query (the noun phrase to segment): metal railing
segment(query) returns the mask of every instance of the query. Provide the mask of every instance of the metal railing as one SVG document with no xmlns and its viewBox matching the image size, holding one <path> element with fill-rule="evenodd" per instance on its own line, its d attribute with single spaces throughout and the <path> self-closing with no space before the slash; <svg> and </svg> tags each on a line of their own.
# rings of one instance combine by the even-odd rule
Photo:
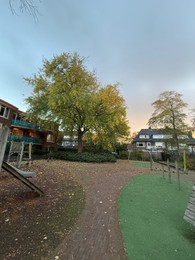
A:
<svg viewBox="0 0 195 260">
<path fill-rule="evenodd" d="M 18 120 L 12 120 L 11 123 L 12 126 L 21 127 L 27 128 L 34 129 L 41 131 L 42 129 L 41 130 L 40 126 L 38 126 L 35 124 L 30 122 Z"/>
<path fill-rule="evenodd" d="M 28 143 L 32 142 L 34 144 L 43 144 L 43 140 L 39 138 L 26 137 L 20 136 L 15 136 L 13 135 L 8 137 L 8 141 L 13 141 L 24 142 L 28 142 Z"/>
</svg>

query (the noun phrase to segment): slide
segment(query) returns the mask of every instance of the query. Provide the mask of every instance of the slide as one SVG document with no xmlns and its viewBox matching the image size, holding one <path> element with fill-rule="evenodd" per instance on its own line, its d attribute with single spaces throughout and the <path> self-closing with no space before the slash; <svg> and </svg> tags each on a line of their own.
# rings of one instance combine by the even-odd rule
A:
<svg viewBox="0 0 195 260">
<path fill-rule="evenodd" d="M 19 169 L 8 163 L 5 163 L 15 170 L 20 174 L 27 178 L 30 178 L 35 176 L 35 173 L 33 172 L 29 172 L 23 171 Z"/>
<path fill-rule="evenodd" d="M 27 179 L 27 177 L 31 177 L 35 174 L 31 172 L 28 172 L 30 173 L 22 171 L 13 166 L 9 164 L 4 161 L 3 160 L 2 167 L 2 168 L 19 180 L 28 187 L 32 190 L 36 192 L 41 196 L 45 195 L 44 194 L 42 190 L 37 187 L 37 186 Z"/>
</svg>

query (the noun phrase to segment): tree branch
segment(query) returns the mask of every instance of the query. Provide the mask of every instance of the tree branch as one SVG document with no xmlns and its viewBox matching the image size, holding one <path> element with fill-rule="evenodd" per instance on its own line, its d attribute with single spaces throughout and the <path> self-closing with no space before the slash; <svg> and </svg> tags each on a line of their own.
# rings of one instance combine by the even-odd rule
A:
<svg viewBox="0 0 195 260">
<path fill-rule="evenodd" d="M 20 4 L 19 5 L 20 12 L 25 12 L 30 15 L 32 15 L 35 20 L 37 20 L 37 15 L 39 15 L 38 7 L 39 6 L 35 5 L 34 0 L 18 0 Z M 15 7 L 13 6 L 13 2 L 16 0 L 9 0 L 9 3 L 10 9 L 12 13 L 12 14 L 16 14 L 17 16 L 17 13 Z M 39 2 L 42 0 L 38 0 Z"/>
</svg>

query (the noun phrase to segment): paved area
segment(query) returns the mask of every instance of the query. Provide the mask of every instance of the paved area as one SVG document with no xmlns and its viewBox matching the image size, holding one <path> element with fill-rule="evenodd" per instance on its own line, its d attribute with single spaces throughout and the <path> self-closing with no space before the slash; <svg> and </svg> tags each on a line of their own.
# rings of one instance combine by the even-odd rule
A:
<svg viewBox="0 0 195 260">
<path fill-rule="evenodd" d="M 106 172 L 101 172 L 101 168 L 99 171 L 90 169 L 89 172 L 82 173 L 76 176 L 81 184 L 82 184 L 86 192 L 86 205 L 80 219 L 68 238 L 64 240 L 51 257 L 51 259 L 62 259 L 69 260 L 73 259 L 82 260 L 123 260 L 127 259 L 126 252 L 125 254 L 118 217 L 117 205 L 121 190 L 131 179 L 135 175 L 139 174 L 138 170 L 134 169 L 130 169 L 129 164 L 125 161 L 120 161 L 123 166 L 123 173 L 120 166 L 114 173 L 111 170 L 112 165 L 108 164 Z"/>
</svg>

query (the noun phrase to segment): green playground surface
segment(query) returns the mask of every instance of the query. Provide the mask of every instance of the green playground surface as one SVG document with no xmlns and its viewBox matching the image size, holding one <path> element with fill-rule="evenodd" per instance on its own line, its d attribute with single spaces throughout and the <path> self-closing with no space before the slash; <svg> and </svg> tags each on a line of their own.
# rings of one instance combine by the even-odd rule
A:
<svg viewBox="0 0 195 260">
<path fill-rule="evenodd" d="M 188 223 L 183 218 L 192 188 L 192 182 L 188 181 L 181 181 L 181 191 L 177 190 L 177 184 L 175 179 L 173 179 L 171 184 L 159 174 L 148 174 L 135 177 L 123 190 L 119 200 L 119 216 L 122 233 L 124 241 L 124 245 L 129 259 L 136 260 L 144 259 L 149 260 L 182 260 L 195 259 L 195 227 Z"/>
</svg>

